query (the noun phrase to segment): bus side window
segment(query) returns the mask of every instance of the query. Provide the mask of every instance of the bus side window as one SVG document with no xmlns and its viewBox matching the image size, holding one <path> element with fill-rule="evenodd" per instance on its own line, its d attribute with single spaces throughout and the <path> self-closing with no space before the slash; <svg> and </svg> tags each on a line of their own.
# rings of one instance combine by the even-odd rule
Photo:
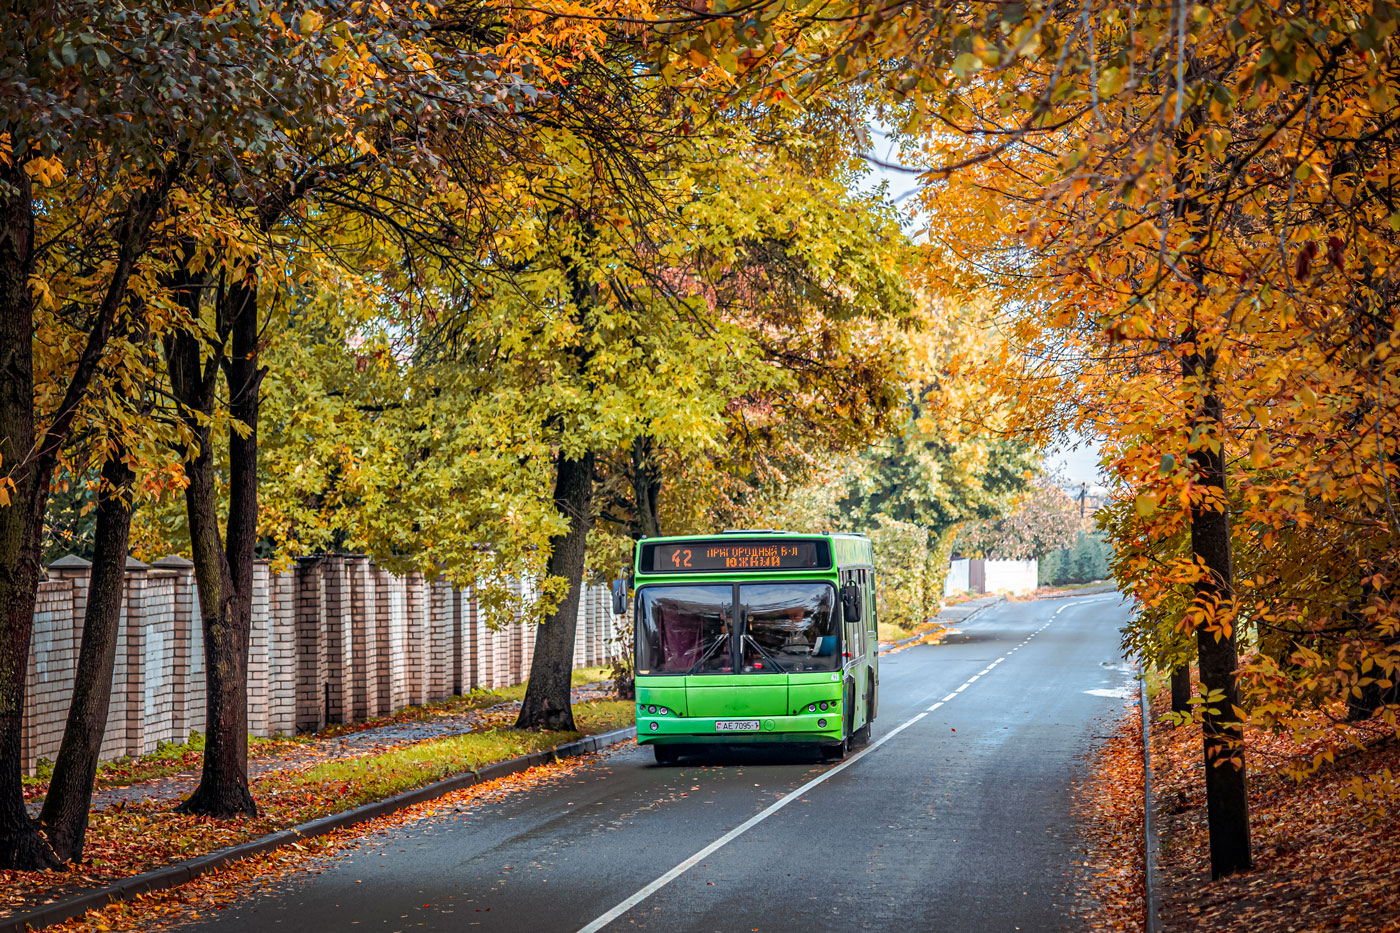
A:
<svg viewBox="0 0 1400 933">
<path fill-rule="evenodd" d="M 848 658 L 860 658 L 864 656 L 866 647 L 865 628 L 863 624 L 846 620 L 845 627 L 846 642 L 847 646 L 846 650 Z M 863 582 L 861 578 L 864 572 L 852 570 L 844 573 L 846 583 L 854 584 L 861 593 L 862 604 L 864 600 Z"/>
<path fill-rule="evenodd" d="M 862 608 L 862 618 L 860 626 L 861 657 L 865 654 L 868 647 L 867 638 L 868 618 L 868 600 L 866 595 L 868 591 L 867 571 L 863 570 L 856 571 L 857 584 L 859 588 Z"/>
<path fill-rule="evenodd" d="M 868 629 L 873 637 L 877 636 L 878 630 L 877 610 L 878 602 L 877 577 L 873 570 L 870 574 L 870 582 L 868 606 L 869 620 Z"/>
</svg>

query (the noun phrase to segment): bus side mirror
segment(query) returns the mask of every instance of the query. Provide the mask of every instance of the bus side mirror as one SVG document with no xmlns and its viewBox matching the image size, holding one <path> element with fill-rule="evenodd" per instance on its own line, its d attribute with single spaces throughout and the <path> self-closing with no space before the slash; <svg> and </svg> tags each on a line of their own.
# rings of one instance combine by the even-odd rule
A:
<svg viewBox="0 0 1400 933">
<path fill-rule="evenodd" d="M 847 622 L 857 623 L 861 621 L 862 610 L 859 587 L 854 583 L 848 583 L 842 586 L 840 593 L 844 616 Z"/>
<path fill-rule="evenodd" d="M 612 610 L 615 615 L 625 615 L 628 609 L 627 590 L 627 580 L 620 578 L 613 581 L 611 585 L 612 589 Z"/>
</svg>

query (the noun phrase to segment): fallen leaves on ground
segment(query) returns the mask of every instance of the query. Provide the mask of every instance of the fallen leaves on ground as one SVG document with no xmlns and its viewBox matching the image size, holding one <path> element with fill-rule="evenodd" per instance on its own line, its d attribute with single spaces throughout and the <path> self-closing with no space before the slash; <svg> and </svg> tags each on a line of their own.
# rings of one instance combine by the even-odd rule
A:
<svg viewBox="0 0 1400 933">
<path fill-rule="evenodd" d="M 381 748 L 372 754 L 336 760 L 315 760 L 300 768 L 268 772 L 250 781 L 261 811 L 257 816 L 218 820 L 174 813 L 171 800 L 135 799 L 92 812 L 83 864 L 71 870 L 48 872 L 0 871 L 0 916 L 17 913 L 162 866 L 201 855 L 438 780 L 446 776 L 573 741 L 584 734 L 598 734 L 633 722 L 634 704 L 622 701 L 604 701 L 574 706 L 579 733 L 550 733 L 513 730 L 504 716 L 493 719 L 492 727 L 466 734 Z"/>
<path fill-rule="evenodd" d="M 289 880 L 293 873 L 323 869 L 328 860 L 350 847 L 415 821 L 432 818 L 470 819 L 474 808 L 510 795 L 553 783 L 598 760 L 600 752 L 546 765 L 477 785 L 360 824 L 230 864 L 176 888 L 149 893 L 129 901 L 115 903 L 99 911 L 90 911 L 81 918 L 48 928 L 56 933 L 103 930 L 121 933 L 162 929 L 224 910 L 253 891 L 266 891 L 270 885 Z"/>
<path fill-rule="evenodd" d="M 1097 931 L 1141 931 L 1144 927 L 1145 886 L 1143 876 L 1143 771 L 1140 710 L 1136 703 L 1123 713 L 1108 738 L 1091 753 L 1087 777 L 1076 789 L 1074 805 L 1080 832 L 1085 842 L 1085 861 L 1080 865 L 1074 912 L 1084 920 L 1085 928 Z"/>
<path fill-rule="evenodd" d="M 1201 734 L 1196 724 L 1174 728 L 1161 720 L 1170 707 L 1165 690 L 1153 705 L 1153 791 L 1162 838 L 1162 926 L 1174 933 L 1235 929 L 1261 933 L 1307 933 L 1333 930 L 1400 931 L 1400 816 L 1393 809 L 1380 810 L 1348 793 L 1354 782 L 1387 772 L 1400 773 L 1400 743 L 1385 738 L 1367 749 L 1343 755 L 1300 783 L 1288 771 L 1314 751 L 1289 737 L 1250 730 L 1246 741 L 1254 869 L 1220 881 L 1210 880 Z"/>
<path fill-rule="evenodd" d="M 913 641 L 898 645 L 891 644 L 887 647 L 882 648 L 882 654 L 891 654 L 916 645 L 930 645 L 939 644 L 952 629 L 948 626 L 936 622 L 916 627 L 891 639 L 898 642 L 905 638 L 916 637 Z"/>
</svg>

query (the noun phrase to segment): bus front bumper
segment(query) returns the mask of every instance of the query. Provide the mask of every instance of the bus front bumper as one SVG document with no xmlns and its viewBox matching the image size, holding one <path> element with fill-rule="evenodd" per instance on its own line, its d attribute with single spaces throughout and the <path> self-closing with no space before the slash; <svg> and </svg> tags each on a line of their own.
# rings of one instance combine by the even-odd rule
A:
<svg viewBox="0 0 1400 933">
<path fill-rule="evenodd" d="M 842 737 L 842 713 L 838 707 L 822 713 L 779 716 L 714 718 L 640 715 L 637 719 L 637 740 L 639 744 L 737 744 L 760 743 L 801 743 L 820 744 L 839 743 Z M 758 730 L 742 731 L 721 728 L 720 723 L 750 722 L 756 720 L 760 723 Z"/>
</svg>

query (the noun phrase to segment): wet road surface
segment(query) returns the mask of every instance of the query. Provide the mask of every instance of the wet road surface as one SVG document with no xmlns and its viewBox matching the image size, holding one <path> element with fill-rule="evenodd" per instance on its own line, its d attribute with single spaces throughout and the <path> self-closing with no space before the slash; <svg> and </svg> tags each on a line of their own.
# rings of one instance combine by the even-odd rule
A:
<svg viewBox="0 0 1400 933">
<path fill-rule="evenodd" d="M 234 931 L 345 930 L 654 931 L 1046 931 L 1078 929 L 1070 911 L 1080 846 L 1071 809 L 1072 784 L 1084 773 L 1084 755 L 1135 688 L 1118 650 L 1118 632 L 1129 611 L 1116 594 L 1001 604 L 976 616 L 941 645 L 912 647 L 882 658 L 878 717 L 870 745 L 835 765 L 795 751 L 744 750 L 663 768 L 653 764 L 650 751 L 628 744 L 558 781 L 446 815 L 421 818 L 350 847 L 317 874 L 303 874 L 183 929 Z"/>
</svg>

